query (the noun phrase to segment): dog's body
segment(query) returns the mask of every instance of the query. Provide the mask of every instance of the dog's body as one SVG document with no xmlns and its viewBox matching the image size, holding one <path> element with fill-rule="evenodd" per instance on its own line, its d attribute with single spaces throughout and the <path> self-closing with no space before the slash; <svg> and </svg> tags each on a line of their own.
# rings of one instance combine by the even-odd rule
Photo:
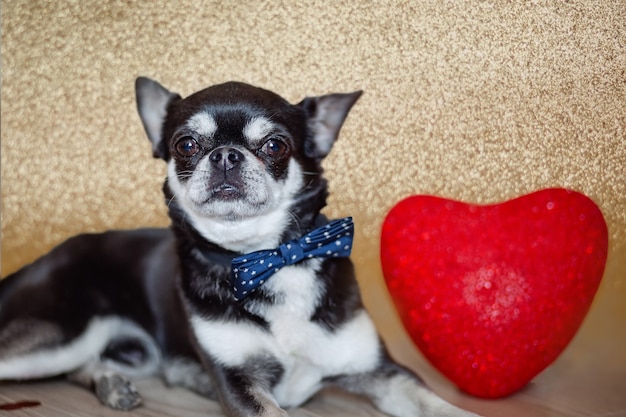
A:
<svg viewBox="0 0 626 417">
<path fill-rule="evenodd" d="M 139 396 L 124 375 L 137 376 L 160 373 L 170 383 L 186 386 L 210 397 L 215 393 L 229 416 L 286 416 L 285 408 L 299 406 L 325 385 L 335 385 L 370 398 L 381 411 L 397 416 L 472 416 L 444 402 L 427 389 L 415 375 L 391 361 L 361 301 L 351 262 L 346 257 L 310 258 L 280 268 L 255 291 L 238 300 L 234 295 L 231 262 L 240 255 L 281 246 L 329 222 L 319 213 L 326 203 L 327 188 L 320 163 L 333 146 L 346 115 L 361 93 L 335 94 L 305 99 L 295 106 L 271 92 L 240 83 L 228 83 L 211 87 L 184 99 L 147 78 L 136 81 L 138 108 L 155 155 L 168 163 L 168 177 L 164 189 L 172 225 L 170 230 L 143 230 L 78 236 L 57 247 L 49 254 L 0 282 L 0 380 L 31 378 L 67 373 L 82 384 L 94 385 L 100 399 L 111 407 L 130 409 L 139 403 Z"/>
</svg>

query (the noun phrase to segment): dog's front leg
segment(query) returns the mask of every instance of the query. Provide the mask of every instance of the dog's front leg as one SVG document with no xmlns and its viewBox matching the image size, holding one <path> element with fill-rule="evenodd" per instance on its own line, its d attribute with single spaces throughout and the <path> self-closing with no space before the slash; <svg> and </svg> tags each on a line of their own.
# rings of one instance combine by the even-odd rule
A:
<svg viewBox="0 0 626 417">
<path fill-rule="evenodd" d="M 253 360 L 249 360 L 243 366 L 231 367 L 213 366 L 213 374 L 218 390 L 219 397 L 225 412 L 230 417 L 287 417 L 288 413 L 278 405 L 271 392 L 271 387 L 274 383 L 271 369 L 264 369 L 260 366 L 255 364 Z"/>
<path fill-rule="evenodd" d="M 344 375 L 332 378 L 331 382 L 349 391 L 368 397 L 380 411 L 396 417 L 479 417 L 475 414 L 461 409 L 443 400 L 422 383 L 421 379 L 408 370 L 395 363 L 390 359 L 384 358 L 376 369 L 370 372 L 356 374 Z"/>
</svg>

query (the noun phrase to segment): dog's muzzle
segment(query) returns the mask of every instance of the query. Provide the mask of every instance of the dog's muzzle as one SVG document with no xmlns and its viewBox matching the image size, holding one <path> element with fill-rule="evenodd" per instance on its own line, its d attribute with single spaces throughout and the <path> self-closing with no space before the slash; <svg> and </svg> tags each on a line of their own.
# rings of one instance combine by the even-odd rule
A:
<svg viewBox="0 0 626 417">
<path fill-rule="evenodd" d="M 245 159 L 245 157 L 243 153 L 237 149 L 232 147 L 220 147 L 213 150 L 209 155 L 209 159 L 214 167 L 221 170 L 226 171 L 232 170 L 240 165 Z"/>
<path fill-rule="evenodd" d="M 233 147 L 224 147 L 215 148 L 208 156 L 211 166 L 211 183 L 208 185 L 211 190 L 212 196 L 224 200 L 230 200 L 242 197 L 244 187 L 241 177 L 241 170 L 245 157 L 241 151 Z"/>
</svg>

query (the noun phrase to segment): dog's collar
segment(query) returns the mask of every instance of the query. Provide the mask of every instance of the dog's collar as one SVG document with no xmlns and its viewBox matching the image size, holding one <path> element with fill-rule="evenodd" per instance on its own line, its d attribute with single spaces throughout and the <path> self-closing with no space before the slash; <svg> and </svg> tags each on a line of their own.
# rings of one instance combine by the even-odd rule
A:
<svg viewBox="0 0 626 417">
<path fill-rule="evenodd" d="M 258 251 L 235 257 L 232 261 L 232 279 L 234 298 L 239 301 L 256 291 L 258 287 L 262 285 L 275 273 L 279 271 L 282 267 L 295 264 L 311 258 L 334 258 L 350 256 L 353 241 L 354 225 L 351 217 L 333 221 L 315 229 L 299 239 L 294 239 L 282 244 L 276 249 Z"/>
<path fill-rule="evenodd" d="M 241 252 L 230 251 L 208 241 L 198 233 L 196 229 L 185 223 L 182 223 L 186 225 L 185 233 L 192 238 L 193 245 L 191 247 L 196 257 L 201 260 L 212 265 L 220 265 L 226 267 L 230 267 L 234 258 L 242 255 Z M 320 213 L 315 216 L 309 227 L 304 229 L 305 234 L 316 228 L 322 227 L 329 223 L 329 221 L 326 216 Z M 285 236 L 283 242 L 286 242 L 300 234 L 291 234 L 291 236 Z M 302 229 L 301 224 L 298 228 Z"/>
<path fill-rule="evenodd" d="M 216 246 L 204 245 L 196 245 L 193 249 L 197 258 L 202 261 L 208 263 L 212 265 L 220 265 L 224 267 L 229 267 L 234 257 L 238 256 L 238 253 L 230 251 L 225 250 Z"/>
</svg>

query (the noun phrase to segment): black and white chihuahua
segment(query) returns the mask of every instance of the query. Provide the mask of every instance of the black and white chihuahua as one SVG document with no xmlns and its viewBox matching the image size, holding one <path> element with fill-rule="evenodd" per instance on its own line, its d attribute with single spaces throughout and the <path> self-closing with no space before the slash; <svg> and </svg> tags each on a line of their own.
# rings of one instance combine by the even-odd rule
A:
<svg viewBox="0 0 626 417">
<path fill-rule="evenodd" d="M 323 387 L 333 385 L 368 397 L 380 410 L 394 416 L 474 416 L 437 398 L 415 375 L 391 360 L 362 304 L 351 261 L 342 253 L 328 251 L 328 257 L 305 253 L 301 244 L 319 229 L 333 241 L 349 250 L 350 219 L 339 221 L 339 231 L 325 232 L 331 225 L 320 212 L 326 203 L 327 186 L 320 163 L 330 151 L 347 114 L 362 92 L 311 97 L 294 106 L 270 91 L 234 81 L 210 87 L 184 99 L 145 77 L 136 80 L 137 106 L 155 156 L 166 161 L 169 173 L 163 188 L 172 224 L 171 228 L 116 231 L 73 237 L 38 260 L 0 281 L 0 380 L 18 380 L 66 374 L 73 380 L 93 388 L 101 401 L 112 408 L 130 409 L 142 402 L 130 379 L 159 374 L 169 384 L 181 385 L 220 401 L 227 416 L 287 416 L 285 409 L 301 405 Z M 232 268 L 233 259 L 254 258 L 253 251 L 266 250 L 274 256 L 290 258 L 295 245 L 294 258 L 274 267 L 272 259 L 257 258 L 255 266 Z M 248 289 L 253 280 L 237 275 L 237 268 L 252 275 L 266 261 L 271 274 Z"/>
</svg>

